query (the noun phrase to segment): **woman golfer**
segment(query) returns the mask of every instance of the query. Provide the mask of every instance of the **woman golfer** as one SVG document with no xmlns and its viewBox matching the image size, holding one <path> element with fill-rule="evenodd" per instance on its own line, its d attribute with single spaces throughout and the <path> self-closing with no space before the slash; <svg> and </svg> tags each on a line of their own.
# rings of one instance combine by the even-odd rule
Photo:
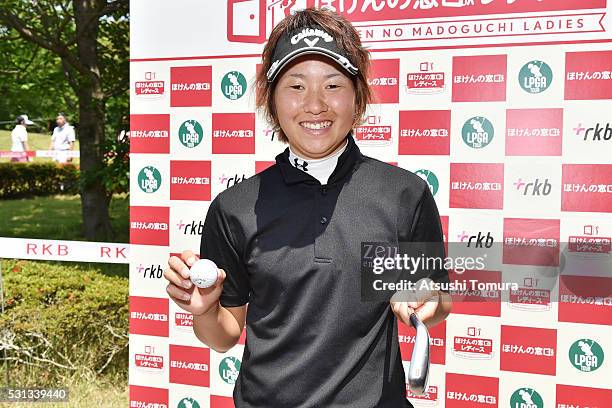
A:
<svg viewBox="0 0 612 408">
<path fill-rule="evenodd" d="M 361 242 L 443 242 L 438 210 L 426 182 L 412 173 L 361 154 L 351 132 L 362 120 L 371 96 L 367 81 L 369 54 L 362 46 L 357 32 L 348 21 L 331 11 L 307 9 L 289 16 L 275 27 L 263 52 L 263 64 L 257 78 L 257 104 L 266 114 L 280 140 L 290 145 L 276 157 L 275 165 L 222 192 L 211 203 L 205 221 L 199 256 L 215 261 L 221 275 L 214 286 L 201 290 L 190 283 L 188 268 L 197 260 L 193 251 L 184 251 L 180 257 L 171 257 L 164 276 L 169 282 L 167 293 L 179 306 L 194 315 L 193 326 L 196 337 L 215 351 L 225 352 L 237 343 L 246 322 L 246 340 L 240 373 L 234 388 L 234 401 L 237 408 L 326 407 L 412 407 L 406 398 L 406 381 L 398 343 L 397 318 L 410 326 L 409 315 L 413 310 L 428 327 L 444 320 L 450 311 L 449 294 L 436 291 L 420 291 L 421 297 L 411 302 L 367 302 L 361 300 Z"/>
</svg>

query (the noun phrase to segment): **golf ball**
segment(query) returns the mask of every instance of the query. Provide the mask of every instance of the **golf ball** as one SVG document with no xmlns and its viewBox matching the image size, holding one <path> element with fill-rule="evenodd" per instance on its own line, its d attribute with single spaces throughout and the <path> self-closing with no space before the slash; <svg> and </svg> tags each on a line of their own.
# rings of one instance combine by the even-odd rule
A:
<svg viewBox="0 0 612 408">
<path fill-rule="evenodd" d="M 217 266 L 213 261 L 206 259 L 199 259 L 190 269 L 190 278 L 194 285 L 200 288 L 206 288 L 210 287 L 214 285 L 217 279 L 218 275 L 218 270 Z"/>
</svg>

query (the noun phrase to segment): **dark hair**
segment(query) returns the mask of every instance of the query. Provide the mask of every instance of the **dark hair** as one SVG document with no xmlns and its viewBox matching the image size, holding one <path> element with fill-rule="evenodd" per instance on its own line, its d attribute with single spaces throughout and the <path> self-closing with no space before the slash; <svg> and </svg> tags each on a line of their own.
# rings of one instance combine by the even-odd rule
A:
<svg viewBox="0 0 612 408">
<path fill-rule="evenodd" d="M 334 36 L 340 50 L 346 55 L 350 55 L 351 62 L 359 69 L 357 75 L 351 76 L 355 89 L 355 104 L 356 110 L 354 118 L 353 127 L 361 124 L 368 105 L 371 101 L 372 94 L 367 81 L 370 64 L 370 54 L 362 45 L 357 31 L 347 19 L 328 9 L 307 8 L 290 15 L 274 27 L 264 48 L 262 55 L 262 66 L 256 77 L 256 107 L 263 110 L 267 120 L 273 125 L 273 129 L 277 134 L 280 141 L 285 142 L 289 141 L 280 126 L 276 113 L 273 96 L 277 80 L 270 84 L 266 75 L 272 63 L 272 58 L 277 42 L 282 35 L 298 28 L 315 25 L 319 25 Z"/>
<path fill-rule="evenodd" d="M 16 117 L 16 124 L 24 124 L 25 122 L 25 120 L 21 115 Z"/>
</svg>

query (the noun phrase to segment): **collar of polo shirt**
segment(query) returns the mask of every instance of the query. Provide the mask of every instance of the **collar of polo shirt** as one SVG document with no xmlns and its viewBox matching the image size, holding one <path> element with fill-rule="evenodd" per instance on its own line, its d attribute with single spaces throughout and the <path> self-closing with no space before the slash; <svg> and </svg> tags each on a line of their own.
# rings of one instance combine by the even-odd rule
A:
<svg viewBox="0 0 612 408">
<path fill-rule="evenodd" d="M 345 151 L 349 141 L 345 138 L 345 142 L 342 148 L 331 154 L 325 157 L 317 159 L 305 159 L 298 155 L 289 147 L 289 160 L 291 164 L 305 172 L 309 173 L 318 180 L 322 185 L 327 184 L 329 178 L 336 166 L 340 155 Z"/>
<path fill-rule="evenodd" d="M 330 175 L 327 181 L 327 185 L 337 184 L 343 182 L 345 177 L 357 169 L 358 165 L 365 159 L 351 134 L 347 135 L 347 144 L 342 153 L 338 157 L 337 162 L 333 171 Z M 321 184 L 319 180 L 312 175 L 297 168 L 290 162 L 290 150 L 288 146 L 283 152 L 276 156 L 276 162 L 278 163 L 281 174 L 285 183 L 288 184 L 304 183 L 311 184 Z"/>
</svg>

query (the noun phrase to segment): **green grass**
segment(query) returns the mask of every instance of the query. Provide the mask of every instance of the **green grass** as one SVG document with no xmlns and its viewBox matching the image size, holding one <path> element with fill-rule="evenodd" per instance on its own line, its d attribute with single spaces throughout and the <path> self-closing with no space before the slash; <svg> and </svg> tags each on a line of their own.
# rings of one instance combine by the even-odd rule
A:
<svg viewBox="0 0 612 408">
<path fill-rule="evenodd" d="M 84 240 L 82 233 L 81 207 L 80 196 L 76 195 L 70 196 L 59 195 L 54 196 L 12 200 L 0 200 L 0 236 L 7 237 L 35 238 L 69 240 Z M 122 408 L 129 405 L 129 387 L 126 380 L 128 367 L 125 361 L 125 372 L 91 378 L 74 377 L 65 383 L 56 385 L 69 388 L 69 401 L 60 403 L 44 403 L 44 407 L 71 408 L 94 407 Z M 111 222 L 116 235 L 114 242 L 129 243 L 129 195 L 123 194 L 113 196 L 110 207 Z M 76 263 L 41 261 L 19 261 L 26 266 L 31 264 L 67 267 L 76 266 L 84 272 L 93 271 L 105 275 L 123 278 L 126 289 L 128 285 L 129 268 L 128 264 Z M 17 387 L 21 384 L 38 384 L 50 373 L 34 369 L 28 373 L 18 372 L 11 365 L 0 364 L 0 385 Z M 40 403 L 0 403 L 0 407 L 16 408 L 41 407 Z M 32 149 L 47 148 L 44 144 L 49 142 L 45 135 L 41 135 L 45 137 L 43 144 L 31 144 Z M 0 260 L 5 273 L 11 260 Z M 0 150 L 9 150 L 5 145 L 0 132 Z"/>
<path fill-rule="evenodd" d="M 53 388 L 68 388 L 69 397 L 67 402 L 59 402 L 55 403 L 47 402 L 43 403 L 25 402 L 0 403 L 0 408 L 38 408 L 42 407 L 53 408 L 88 408 L 93 407 L 116 408 L 126 408 L 129 404 L 129 386 L 126 380 L 129 362 L 125 361 L 125 372 L 112 375 L 94 376 L 90 374 L 86 377 L 81 377 L 82 373 L 57 384 L 53 384 Z M 49 382 L 40 382 L 44 377 L 49 376 L 48 372 L 33 368 L 26 373 L 23 369 L 16 371 L 11 364 L 0 364 L 0 387 L 24 388 L 51 387 L 45 385 Z"/>
<path fill-rule="evenodd" d="M 0 225 L 0 236 L 7 237 L 34 238 L 64 240 L 84 240 L 82 233 L 82 224 L 80 195 L 38 197 L 0 201 L 0 214 L 2 214 L 2 221 Z M 113 241 L 123 243 L 129 242 L 129 199 L 127 195 L 114 195 L 110 205 L 110 211 L 112 227 L 116 235 Z"/>
<path fill-rule="evenodd" d="M 48 150 L 50 146 L 51 136 L 50 134 L 36 133 L 28 132 L 28 143 L 30 150 Z M 0 130 L 0 151 L 10 151 L 12 144 L 11 135 L 11 131 Z M 35 161 L 51 161 L 51 158 L 34 158 Z M 79 150 L 79 142 L 77 139 L 73 148 L 77 151 Z M 79 163 L 78 158 L 73 160 L 74 165 Z M 0 161 L 11 161 L 7 158 L 1 158 Z"/>
<path fill-rule="evenodd" d="M 0 387 L 23 388 L 46 388 L 50 387 L 57 388 L 66 388 L 69 394 L 68 401 L 55 403 L 47 402 L 43 403 L 25 402 L 0 403 L 0 408 L 37 408 L 41 407 L 56 408 L 87 408 L 94 407 L 123 408 L 129 406 L 129 386 L 126 380 L 128 376 L 128 362 L 125 360 L 125 372 L 101 376 L 95 376 L 90 373 L 85 377 L 81 373 L 51 386 L 44 385 L 50 383 L 43 379 L 50 374 L 35 367 L 28 370 L 21 369 L 17 370 L 10 364 L 0 364 Z M 127 277 L 125 281 L 127 287 Z"/>
<path fill-rule="evenodd" d="M 84 379 L 80 379 L 71 384 L 65 385 L 58 385 L 58 387 L 64 387 L 68 388 L 69 394 L 69 398 L 68 402 L 54 403 L 47 402 L 43 403 L 0 403 L 0 407 L 13 408 L 90 408 L 94 407 L 113 408 L 124 408 L 129 406 L 129 387 L 127 384 L 121 387 L 113 384 L 103 384 L 96 382 L 91 382 Z"/>
<path fill-rule="evenodd" d="M 59 195 L 53 196 L 11 200 L 0 200 L 0 237 L 85 241 L 82 233 L 82 221 L 80 195 L 74 195 L 70 196 Z M 116 235 L 112 241 L 119 243 L 129 243 L 129 197 L 125 194 L 115 195 L 111 201 L 110 208 L 111 224 Z M 94 269 L 108 276 L 118 276 L 127 278 L 129 274 L 129 265 L 123 264 L 77 263 L 82 267 L 89 270 Z"/>
<path fill-rule="evenodd" d="M 69 262 L 72 265 L 77 266 L 83 271 L 86 272 L 93 271 L 109 277 L 118 277 L 128 279 L 129 277 L 129 264 L 97 263 L 75 262 Z M 67 264 L 68 262 L 54 261 L 31 261 L 52 265 L 56 265 Z M 127 286 L 127 280 L 126 283 Z"/>
</svg>

